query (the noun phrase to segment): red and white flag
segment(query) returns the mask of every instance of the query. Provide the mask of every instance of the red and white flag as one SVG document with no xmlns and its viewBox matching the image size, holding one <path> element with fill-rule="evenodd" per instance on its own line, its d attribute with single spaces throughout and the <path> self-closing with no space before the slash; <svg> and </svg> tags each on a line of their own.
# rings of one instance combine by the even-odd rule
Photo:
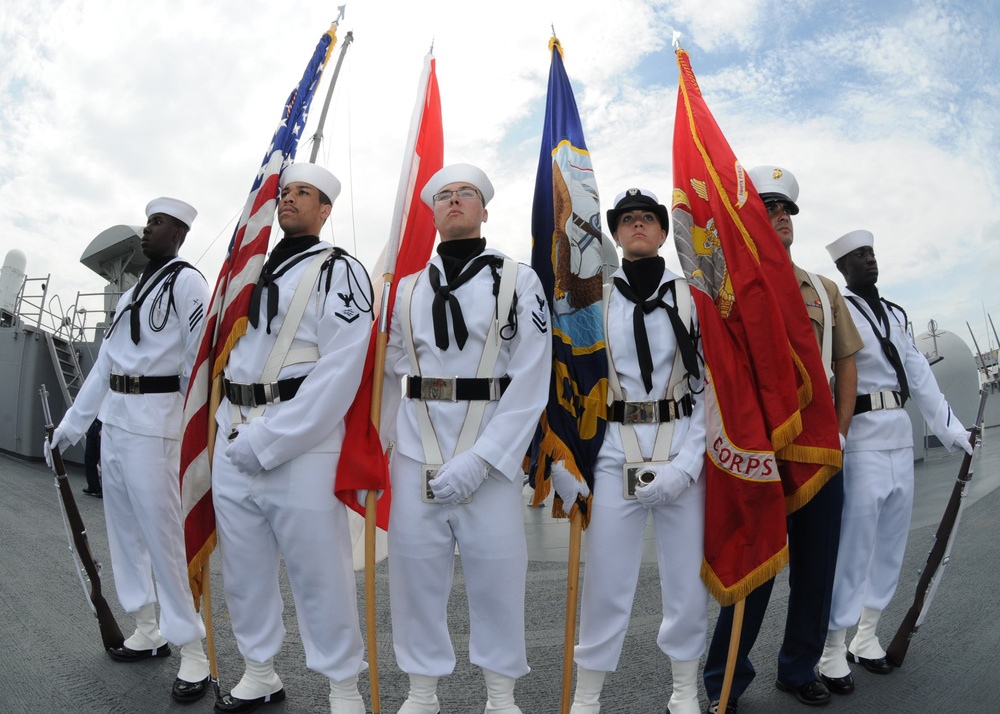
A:
<svg viewBox="0 0 1000 714">
<path fill-rule="evenodd" d="M 357 503 L 356 491 L 360 489 L 385 491 L 377 506 L 377 526 L 387 530 L 391 499 L 388 469 L 375 421 L 379 420 L 380 400 L 372 400 L 373 391 L 380 392 L 384 358 L 384 349 L 399 279 L 421 269 L 429 259 L 436 235 L 432 210 L 419 199 L 420 188 L 443 166 L 443 132 L 440 99 L 433 56 L 429 53 L 425 59 L 402 167 L 390 236 L 383 254 L 384 264 L 382 289 L 376 301 L 381 307 L 372 331 L 363 379 L 355 399 L 346 416 L 346 434 L 338 465 L 335 488 L 337 497 L 362 516 L 365 512 L 364 504 Z M 381 359 L 376 359 L 381 340 Z"/>
<path fill-rule="evenodd" d="M 286 101 L 276 130 L 253 183 L 216 284 L 205 323 L 205 330 L 192 373 L 184 405 L 180 473 L 180 484 L 189 578 L 196 608 L 200 606 L 202 570 L 216 544 L 215 518 L 211 489 L 211 462 L 215 430 L 215 410 L 219 403 L 223 370 L 235 343 L 246 331 L 249 299 L 265 260 L 279 192 L 279 180 L 282 170 L 293 161 L 315 91 L 336 40 L 337 22 L 320 39 L 300 81 Z"/>
</svg>

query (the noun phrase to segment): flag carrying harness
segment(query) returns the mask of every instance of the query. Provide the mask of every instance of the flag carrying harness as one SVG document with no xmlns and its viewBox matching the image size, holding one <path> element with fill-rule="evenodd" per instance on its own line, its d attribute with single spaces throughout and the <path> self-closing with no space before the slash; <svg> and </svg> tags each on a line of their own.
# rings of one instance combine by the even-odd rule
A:
<svg viewBox="0 0 1000 714">
<path fill-rule="evenodd" d="M 621 423 L 619 428 L 627 469 L 630 465 L 668 462 L 675 420 L 683 416 L 690 416 L 693 410 L 693 400 L 687 378 L 689 370 L 685 368 L 680 346 L 682 338 L 690 340 L 691 312 L 690 300 L 677 300 L 677 294 L 688 295 L 687 282 L 680 277 L 673 280 L 675 301 L 681 325 L 686 326 L 687 335 L 676 335 L 677 327 L 671 319 L 675 332 L 676 347 L 669 380 L 663 399 L 655 401 L 626 401 L 615 366 L 611 343 L 607 342 L 609 397 L 608 413 L 609 419 Z M 635 431 L 635 424 L 657 423 L 657 432 L 651 457 L 648 461 L 643 455 Z M 604 287 L 603 316 L 605 334 L 608 334 L 609 306 L 613 283 L 606 283 Z"/>
<path fill-rule="evenodd" d="M 470 449 L 477 438 L 487 402 L 499 400 L 511 380 L 507 376 L 496 378 L 491 376 L 496 365 L 502 340 L 511 339 L 516 332 L 516 319 L 512 317 L 516 302 L 515 292 L 518 263 L 510 258 L 503 258 L 499 276 L 493 264 L 495 308 L 492 336 L 487 335 L 475 379 L 467 379 L 422 376 L 413 339 L 411 310 L 413 289 L 424 271 L 416 273 L 403 290 L 400 306 L 400 313 L 403 341 L 412 374 L 404 379 L 404 393 L 415 402 L 417 418 L 426 464 L 441 466 L 445 462 L 438 442 L 425 400 L 468 401 L 466 416 L 455 450 L 456 455 Z M 478 392 L 472 398 L 461 394 L 463 388 Z M 501 315 L 507 316 L 508 323 L 501 326 Z M 505 332 L 508 327 L 512 328 L 509 335 Z"/>
<path fill-rule="evenodd" d="M 224 379 L 224 389 L 231 404 L 233 430 L 240 423 L 246 423 L 262 414 L 266 406 L 288 400 L 295 396 L 305 376 L 276 380 L 282 368 L 296 364 L 316 362 L 320 357 L 317 345 L 292 348 L 295 336 L 309 300 L 313 285 L 317 284 L 316 297 L 320 307 L 322 303 L 319 287 L 325 287 L 324 295 L 328 294 L 331 287 L 334 261 L 344 260 L 349 273 L 353 275 L 343 249 L 335 247 L 303 254 L 282 269 L 275 277 L 282 275 L 292 266 L 307 259 L 311 259 L 299 281 L 285 317 L 264 367 L 260 383 L 238 383 Z M 247 417 L 243 418 L 240 406 L 250 407 Z M 349 299 L 357 304 L 352 290 Z M 359 306 L 363 312 L 372 310 L 370 303 L 367 311 Z M 322 276 L 326 272 L 325 286 Z M 271 316 L 267 325 L 269 332 Z M 269 286 L 269 293 L 275 287 Z M 259 300 L 256 304 L 259 311 Z"/>
<path fill-rule="evenodd" d="M 809 281 L 819 297 L 823 316 L 823 332 L 821 344 L 822 359 L 826 376 L 832 388 L 834 375 L 832 369 L 832 314 L 829 302 L 829 295 L 818 274 L 806 271 Z"/>
</svg>

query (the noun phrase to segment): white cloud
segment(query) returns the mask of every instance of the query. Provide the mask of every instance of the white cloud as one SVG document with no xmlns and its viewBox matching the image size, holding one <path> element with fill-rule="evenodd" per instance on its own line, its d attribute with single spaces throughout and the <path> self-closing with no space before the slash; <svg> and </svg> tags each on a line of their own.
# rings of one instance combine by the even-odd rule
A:
<svg viewBox="0 0 1000 714">
<path fill-rule="evenodd" d="M 498 189 L 486 229 L 490 242 L 526 260 L 530 249 L 530 209 L 549 64 L 546 46 L 553 24 L 561 39 L 606 209 L 617 192 L 632 185 L 648 186 L 668 201 L 672 179 L 670 160 L 677 72 L 670 46 L 671 31 L 679 29 L 707 101 L 743 163 L 781 162 L 797 175 L 803 190 L 794 257 L 806 267 L 835 274 L 822 246 L 849 229 L 865 226 L 876 232 L 884 293 L 905 305 L 919 330 L 929 316 L 958 333 L 990 304 L 1000 250 L 1000 142 L 995 129 L 1000 102 L 997 7 L 975 2 L 893 2 L 861 7 L 835 19 L 825 3 L 748 2 L 512 0 L 502 3 L 352 1 L 339 32 L 355 31 L 334 97 L 320 159 L 346 183 L 331 220 L 337 240 L 371 266 L 387 236 L 405 138 L 423 56 L 434 42 L 444 114 L 447 160 L 479 163 L 490 172 Z M 230 234 L 284 100 L 335 10 L 328 3 L 302 2 L 293 9 L 260 0 L 186 1 L 41 0 L 0 9 L 0 245 L 25 249 L 29 275 L 53 274 L 53 289 L 66 295 L 96 286 L 96 278 L 76 261 L 89 239 L 113 224 L 142 222 L 145 203 L 155 195 L 172 194 L 193 202 L 201 212 L 184 251 L 211 279 L 217 271 Z M 311 137 L 326 90 L 323 84 L 312 109 Z M 307 158 L 311 148 L 304 140 L 298 157 Z"/>
</svg>

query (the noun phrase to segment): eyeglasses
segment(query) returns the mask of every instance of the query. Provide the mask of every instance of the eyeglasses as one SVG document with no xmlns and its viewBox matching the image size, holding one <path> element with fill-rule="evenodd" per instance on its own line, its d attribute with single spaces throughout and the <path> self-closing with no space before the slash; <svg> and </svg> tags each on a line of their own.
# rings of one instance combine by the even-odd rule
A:
<svg viewBox="0 0 1000 714">
<path fill-rule="evenodd" d="M 462 188 L 457 190 L 444 190 L 439 192 L 432 197 L 433 203 L 442 203 L 450 201 L 456 194 L 461 200 L 468 200 L 480 198 L 480 192 L 474 188 Z"/>
</svg>

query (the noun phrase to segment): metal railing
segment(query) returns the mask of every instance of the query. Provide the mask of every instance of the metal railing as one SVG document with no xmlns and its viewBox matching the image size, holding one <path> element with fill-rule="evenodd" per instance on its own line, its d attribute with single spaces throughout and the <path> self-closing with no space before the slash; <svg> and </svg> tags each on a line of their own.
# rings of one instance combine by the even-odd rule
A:
<svg viewBox="0 0 1000 714">
<path fill-rule="evenodd" d="M 69 343 L 76 349 L 87 352 L 92 360 L 95 356 L 92 346 L 97 342 L 101 331 L 109 325 L 121 293 L 92 292 L 88 293 L 79 292 L 70 306 L 65 308 L 59 295 L 49 295 L 50 275 L 43 278 L 25 278 L 15 305 L 15 321 L 21 325 L 32 326 L 39 330 L 50 334 Z"/>
</svg>

